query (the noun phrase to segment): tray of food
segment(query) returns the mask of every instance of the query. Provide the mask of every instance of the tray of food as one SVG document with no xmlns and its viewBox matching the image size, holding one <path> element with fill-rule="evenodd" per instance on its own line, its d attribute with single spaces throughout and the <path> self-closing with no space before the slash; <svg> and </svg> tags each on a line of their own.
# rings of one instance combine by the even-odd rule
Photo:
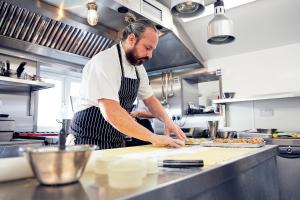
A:
<svg viewBox="0 0 300 200">
<path fill-rule="evenodd" d="M 261 138 L 243 138 L 235 139 L 237 138 L 232 139 L 226 138 L 218 138 L 210 141 L 204 142 L 201 143 L 202 146 L 211 147 L 220 147 L 239 148 L 256 148 L 264 146 L 265 144 L 264 140 Z"/>
<path fill-rule="evenodd" d="M 209 140 L 205 138 L 187 138 L 185 142 L 185 145 L 198 145 L 202 143 L 202 142 L 206 142 Z"/>
</svg>

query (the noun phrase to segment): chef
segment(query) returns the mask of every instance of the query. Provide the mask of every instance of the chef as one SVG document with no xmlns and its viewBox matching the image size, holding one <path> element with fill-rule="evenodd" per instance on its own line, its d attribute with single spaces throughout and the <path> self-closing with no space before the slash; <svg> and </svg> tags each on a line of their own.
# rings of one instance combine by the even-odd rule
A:
<svg viewBox="0 0 300 200">
<path fill-rule="evenodd" d="M 97 54 L 86 64 L 83 70 L 81 86 L 81 102 L 72 120 L 71 129 L 75 139 L 75 144 L 89 144 L 98 145 L 100 149 L 117 148 L 125 146 L 125 135 L 149 142 L 156 146 L 162 146 L 179 147 L 184 145 L 185 135 L 177 125 L 171 120 L 158 100 L 153 94 L 144 66 L 142 65 L 145 60 L 151 59 L 152 54 L 158 43 L 158 32 L 155 26 L 149 20 L 138 20 L 124 28 L 122 40 L 119 44 Z M 137 97 L 143 100 L 143 101 L 153 115 L 164 123 L 165 127 L 165 135 L 157 135 L 137 123 L 129 114 L 133 107 L 133 102 Z M 173 139 L 169 134 L 175 134 L 178 139 Z"/>
</svg>

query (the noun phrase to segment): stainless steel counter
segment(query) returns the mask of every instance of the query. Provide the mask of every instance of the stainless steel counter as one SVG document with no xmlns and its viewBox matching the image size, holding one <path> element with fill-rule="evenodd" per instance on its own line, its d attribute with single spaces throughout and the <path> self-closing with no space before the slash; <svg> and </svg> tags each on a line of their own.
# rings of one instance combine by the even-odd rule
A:
<svg viewBox="0 0 300 200">
<path fill-rule="evenodd" d="M 300 139 L 286 138 L 284 139 L 278 138 L 274 139 L 265 139 L 267 144 L 273 145 L 288 146 L 300 146 Z"/>
<path fill-rule="evenodd" d="M 57 187 L 40 186 L 35 179 L 28 179 L 4 183 L 0 184 L 0 199 L 10 200 L 17 199 L 27 200 L 48 199 L 58 199 L 62 200 L 67 199 L 78 199 L 82 200 L 89 199 L 152 199 L 270 199 L 274 200 L 279 199 L 278 184 L 276 173 L 276 155 L 277 153 L 276 146 L 268 145 L 264 147 L 259 148 L 248 154 L 229 161 L 223 162 L 213 167 L 201 169 L 173 169 L 161 168 L 158 174 L 153 175 L 149 175 L 144 179 L 143 186 L 135 189 L 125 190 L 114 189 L 108 186 L 107 176 L 98 176 L 93 173 L 86 173 L 78 183 Z"/>
<path fill-rule="evenodd" d="M 32 140 L 18 139 L 14 139 L 10 141 L 1 141 L 0 144 L 0 158 L 15 157 L 20 156 L 19 148 L 22 147 L 24 147 L 23 148 L 28 146 L 35 147 L 39 147 L 44 145 L 45 144 L 43 140 Z"/>
</svg>

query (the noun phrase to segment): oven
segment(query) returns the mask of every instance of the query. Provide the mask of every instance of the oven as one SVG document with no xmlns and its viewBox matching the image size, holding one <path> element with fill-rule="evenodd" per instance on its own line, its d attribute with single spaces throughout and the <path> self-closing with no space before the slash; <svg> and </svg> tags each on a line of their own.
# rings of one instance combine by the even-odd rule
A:
<svg viewBox="0 0 300 200">
<path fill-rule="evenodd" d="M 300 187 L 299 189 L 300 183 L 300 139 L 271 139 L 266 143 L 279 145 L 278 146 L 277 167 L 280 192 L 280 200 L 295 200 L 299 199 L 300 195 Z"/>
</svg>

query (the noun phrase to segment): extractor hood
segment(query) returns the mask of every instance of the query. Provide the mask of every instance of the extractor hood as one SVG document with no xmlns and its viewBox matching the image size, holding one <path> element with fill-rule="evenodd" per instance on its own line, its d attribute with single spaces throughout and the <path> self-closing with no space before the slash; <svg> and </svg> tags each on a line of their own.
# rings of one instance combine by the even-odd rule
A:
<svg viewBox="0 0 300 200">
<path fill-rule="evenodd" d="M 199 67 L 203 67 L 199 54 L 192 45 L 184 31 L 173 20 L 172 16 L 168 8 L 156 1 L 144 0 L 132 0 L 128 1 L 120 0 L 95 0 L 98 6 L 99 22 L 96 26 L 89 26 L 86 21 L 86 12 L 87 14 L 86 2 L 79 0 L 70 1 L 56 0 L 45 0 L 41 1 L 31 0 L 0 0 L 0 48 L 29 53 L 38 56 L 58 60 L 81 67 L 95 54 L 110 47 L 120 41 L 120 31 L 128 24 L 125 21 L 126 13 L 119 12 L 120 8 L 127 8 L 129 13 L 135 15 L 137 19 L 148 19 L 155 23 L 156 27 L 163 33 L 159 44 L 152 61 L 146 64 L 147 71 L 152 71 L 162 69 L 170 68 L 193 63 Z M 165 51 L 170 53 L 169 60 L 165 59 Z M 177 59 L 171 59 L 173 54 Z"/>
</svg>

